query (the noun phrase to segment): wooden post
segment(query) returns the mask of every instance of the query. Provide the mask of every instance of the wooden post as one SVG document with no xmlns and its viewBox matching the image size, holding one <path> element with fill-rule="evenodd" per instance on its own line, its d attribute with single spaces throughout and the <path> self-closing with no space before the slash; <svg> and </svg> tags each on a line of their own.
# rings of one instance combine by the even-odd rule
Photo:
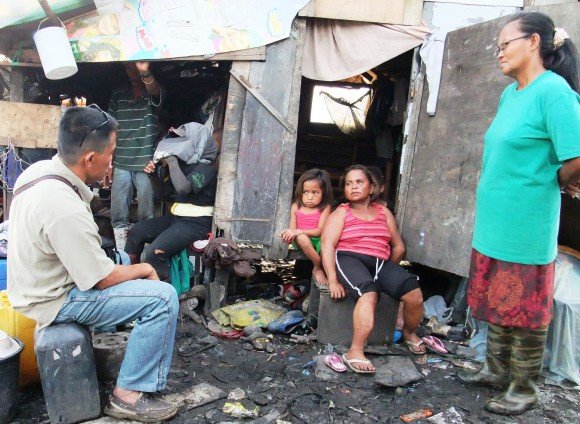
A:
<svg viewBox="0 0 580 424">
<path fill-rule="evenodd" d="M 409 114 L 405 126 L 408 127 L 408 131 L 405 135 L 400 170 L 400 181 L 397 195 L 396 210 L 396 216 L 399 229 L 402 229 L 405 215 L 407 195 L 411 177 L 412 165 L 416 144 L 418 124 L 419 120 L 424 83 L 424 72 L 420 72 L 419 65 L 414 65 L 418 63 L 419 48 L 416 47 L 413 60 L 414 74 L 412 77 L 412 88 L 409 95 L 408 110 Z"/>
<path fill-rule="evenodd" d="M 243 85 L 230 75 L 224 124 L 223 136 L 220 157 L 220 166 L 218 178 L 217 191 L 214 213 L 214 233 L 217 228 L 224 231 L 224 237 L 231 238 L 231 222 L 234 198 L 235 184 L 237 176 L 238 156 L 238 150 L 247 91 Z M 240 75 L 248 77 L 250 69 L 250 62 L 233 62 L 232 67 Z"/>
<path fill-rule="evenodd" d="M 24 84 L 24 74 L 23 69 L 16 67 L 11 68 L 10 85 L 10 102 L 23 102 L 24 92 L 23 86 Z M 3 196 L 4 220 L 7 220 L 9 217 L 10 206 L 13 196 L 12 192 L 8 190 L 8 187 L 4 186 L 3 191 Z M 5 170 L 3 167 L 2 172 L 3 179 L 5 180 Z"/>
</svg>

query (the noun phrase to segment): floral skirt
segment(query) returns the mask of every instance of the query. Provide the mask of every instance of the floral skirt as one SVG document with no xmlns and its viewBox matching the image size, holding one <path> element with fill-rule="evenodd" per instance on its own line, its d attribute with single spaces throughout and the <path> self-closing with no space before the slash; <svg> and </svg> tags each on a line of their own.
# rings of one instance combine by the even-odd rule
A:
<svg viewBox="0 0 580 424">
<path fill-rule="evenodd" d="M 554 281 L 554 262 L 544 265 L 527 265 L 497 260 L 486 256 L 473 249 L 471 259 L 470 277 L 468 289 L 468 303 L 471 307 L 474 317 L 494 324 L 509 327 L 516 327 L 534 329 L 548 326 L 552 316 Z"/>
</svg>

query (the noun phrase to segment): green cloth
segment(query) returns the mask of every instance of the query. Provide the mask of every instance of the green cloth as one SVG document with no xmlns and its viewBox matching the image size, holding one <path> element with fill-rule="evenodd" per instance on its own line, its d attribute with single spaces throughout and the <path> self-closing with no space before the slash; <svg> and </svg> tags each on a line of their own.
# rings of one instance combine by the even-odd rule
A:
<svg viewBox="0 0 580 424">
<path fill-rule="evenodd" d="M 152 158 L 155 144 L 159 136 L 160 130 L 159 116 L 160 104 L 155 104 L 155 100 L 147 94 L 137 101 L 133 100 L 133 94 L 131 88 L 114 89 L 109 107 L 109 112 L 119 123 L 115 156 L 113 161 L 114 167 L 128 171 L 138 172 L 143 171 L 145 166 Z M 160 98 L 163 98 L 163 89 Z"/>
<path fill-rule="evenodd" d="M 185 292 L 189 291 L 191 287 L 191 279 L 193 272 L 193 267 L 188 257 L 186 249 L 185 249 L 178 253 L 172 256 L 170 267 L 170 280 L 172 285 L 176 290 L 178 296 Z"/>
<path fill-rule="evenodd" d="M 321 241 L 320 237 L 310 237 L 311 242 L 315 250 L 319 255 L 320 253 L 320 245 Z M 297 250 L 301 250 L 301 248 L 296 244 L 294 240 L 292 242 L 292 246 Z"/>
<path fill-rule="evenodd" d="M 540 265 L 549 263 L 555 259 L 557 252 L 557 240 L 561 199 L 557 173 L 563 161 L 580 156 L 580 96 L 572 91 L 564 79 L 550 71 L 546 71 L 524 89 L 517 91 L 517 83 L 512 84 L 505 89 L 500 99 L 497 115 L 485 135 L 482 172 L 477 192 L 473 246 L 479 252 L 494 259 L 523 264 Z"/>
</svg>

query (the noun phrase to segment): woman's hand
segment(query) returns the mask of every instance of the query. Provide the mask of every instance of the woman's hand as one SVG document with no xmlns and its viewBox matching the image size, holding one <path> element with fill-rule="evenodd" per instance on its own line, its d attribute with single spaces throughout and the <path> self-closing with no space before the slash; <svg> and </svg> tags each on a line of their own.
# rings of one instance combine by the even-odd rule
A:
<svg viewBox="0 0 580 424">
<path fill-rule="evenodd" d="M 346 293 L 344 288 L 342 284 L 341 284 L 337 281 L 329 280 L 328 282 L 328 286 L 330 293 L 331 299 L 336 300 L 342 300 L 346 295 Z"/>
<path fill-rule="evenodd" d="M 580 199 L 580 181 L 576 181 L 578 182 L 572 183 L 564 187 L 563 190 L 572 197 Z"/>
<path fill-rule="evenodd" d="M 156 164 L 152 160 L 145 166 L 144 171 L 145 172 L 149 174 L 153 173 L 155 170 Z"/>
<path fill-rule="evenodd" d="M 295 229 L 296 230 L 290 229 L 286 229 L 280 233 L 280 238 L 285 242 L 289 244 L 292 242 L 295 237 L 301 234 L 302 234 L 301 230 Z"/>
</svg>

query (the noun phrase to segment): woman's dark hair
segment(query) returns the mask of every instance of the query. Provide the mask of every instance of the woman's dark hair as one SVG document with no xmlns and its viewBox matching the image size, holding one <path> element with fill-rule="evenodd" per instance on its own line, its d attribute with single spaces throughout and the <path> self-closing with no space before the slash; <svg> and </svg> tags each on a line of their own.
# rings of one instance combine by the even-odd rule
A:
<svg viewBox="0 0 580 424">
<path fill-rule="evenodd" d="M 59 127 L 57 147 L 59 155 L 64 162 L 69 165 L 75 164 L 81 155 L 89 151 L 103 152 L 109 144 L 111 132 L 116 130 L 118 125 L 117 121 L 107 113 L 99 109 L 91 107 L 70 107 L 64 113 L 61 119 Z"/>
<path fill-rule="evenodd" d="M 322 193 L 322 198 L 318 207 L 321 211 L 328 205 L 333 202 L 333 196 L 331 183 L 329 175 L 326 171 L 318 169 L 311 169 L 304 172 L 300 177 L 296 185 L 294 196 L 294 201 L 300 206 L 305 206 L 302 202 L 303 190 L 303 186 L 306 181 L 316 180 L 320 186 Z"/>
<path fill-rule="evenodd" d="M 522 32 L 529 35 L 538 34 L 540 38 L 540 54 L 545 68 L 558 74 L 564 78 L 575 92 L 579 93 L 578 68 L 578 54 L 574 45 L 570 39 L 565 39 L 562 45 L 557 48 L 554 47 L 554 41 L 555 27 L 554 23 L 550 17 L 542 13 L 534 11 L 522 11 L 511 16 L 508 22 L 518 22 L 520 28 Z"/>
<path fill-rule="evenodd" d="M 375 201 L 377 199 L 379 190 L 376 190 L 377 186 L 372 174 L 368 167 L 360 164 L 355 164 L 346 169 L 342 176 L 341 176 L 339 184 L 340 189 L 344 194 L 345 184 L 345 180 L 348 173 L 355 170 L 359 170 L 363 172 L 367 178 L 371 186 L 375 188 L 371 196 L 371 201 Z"/>
</svg>

